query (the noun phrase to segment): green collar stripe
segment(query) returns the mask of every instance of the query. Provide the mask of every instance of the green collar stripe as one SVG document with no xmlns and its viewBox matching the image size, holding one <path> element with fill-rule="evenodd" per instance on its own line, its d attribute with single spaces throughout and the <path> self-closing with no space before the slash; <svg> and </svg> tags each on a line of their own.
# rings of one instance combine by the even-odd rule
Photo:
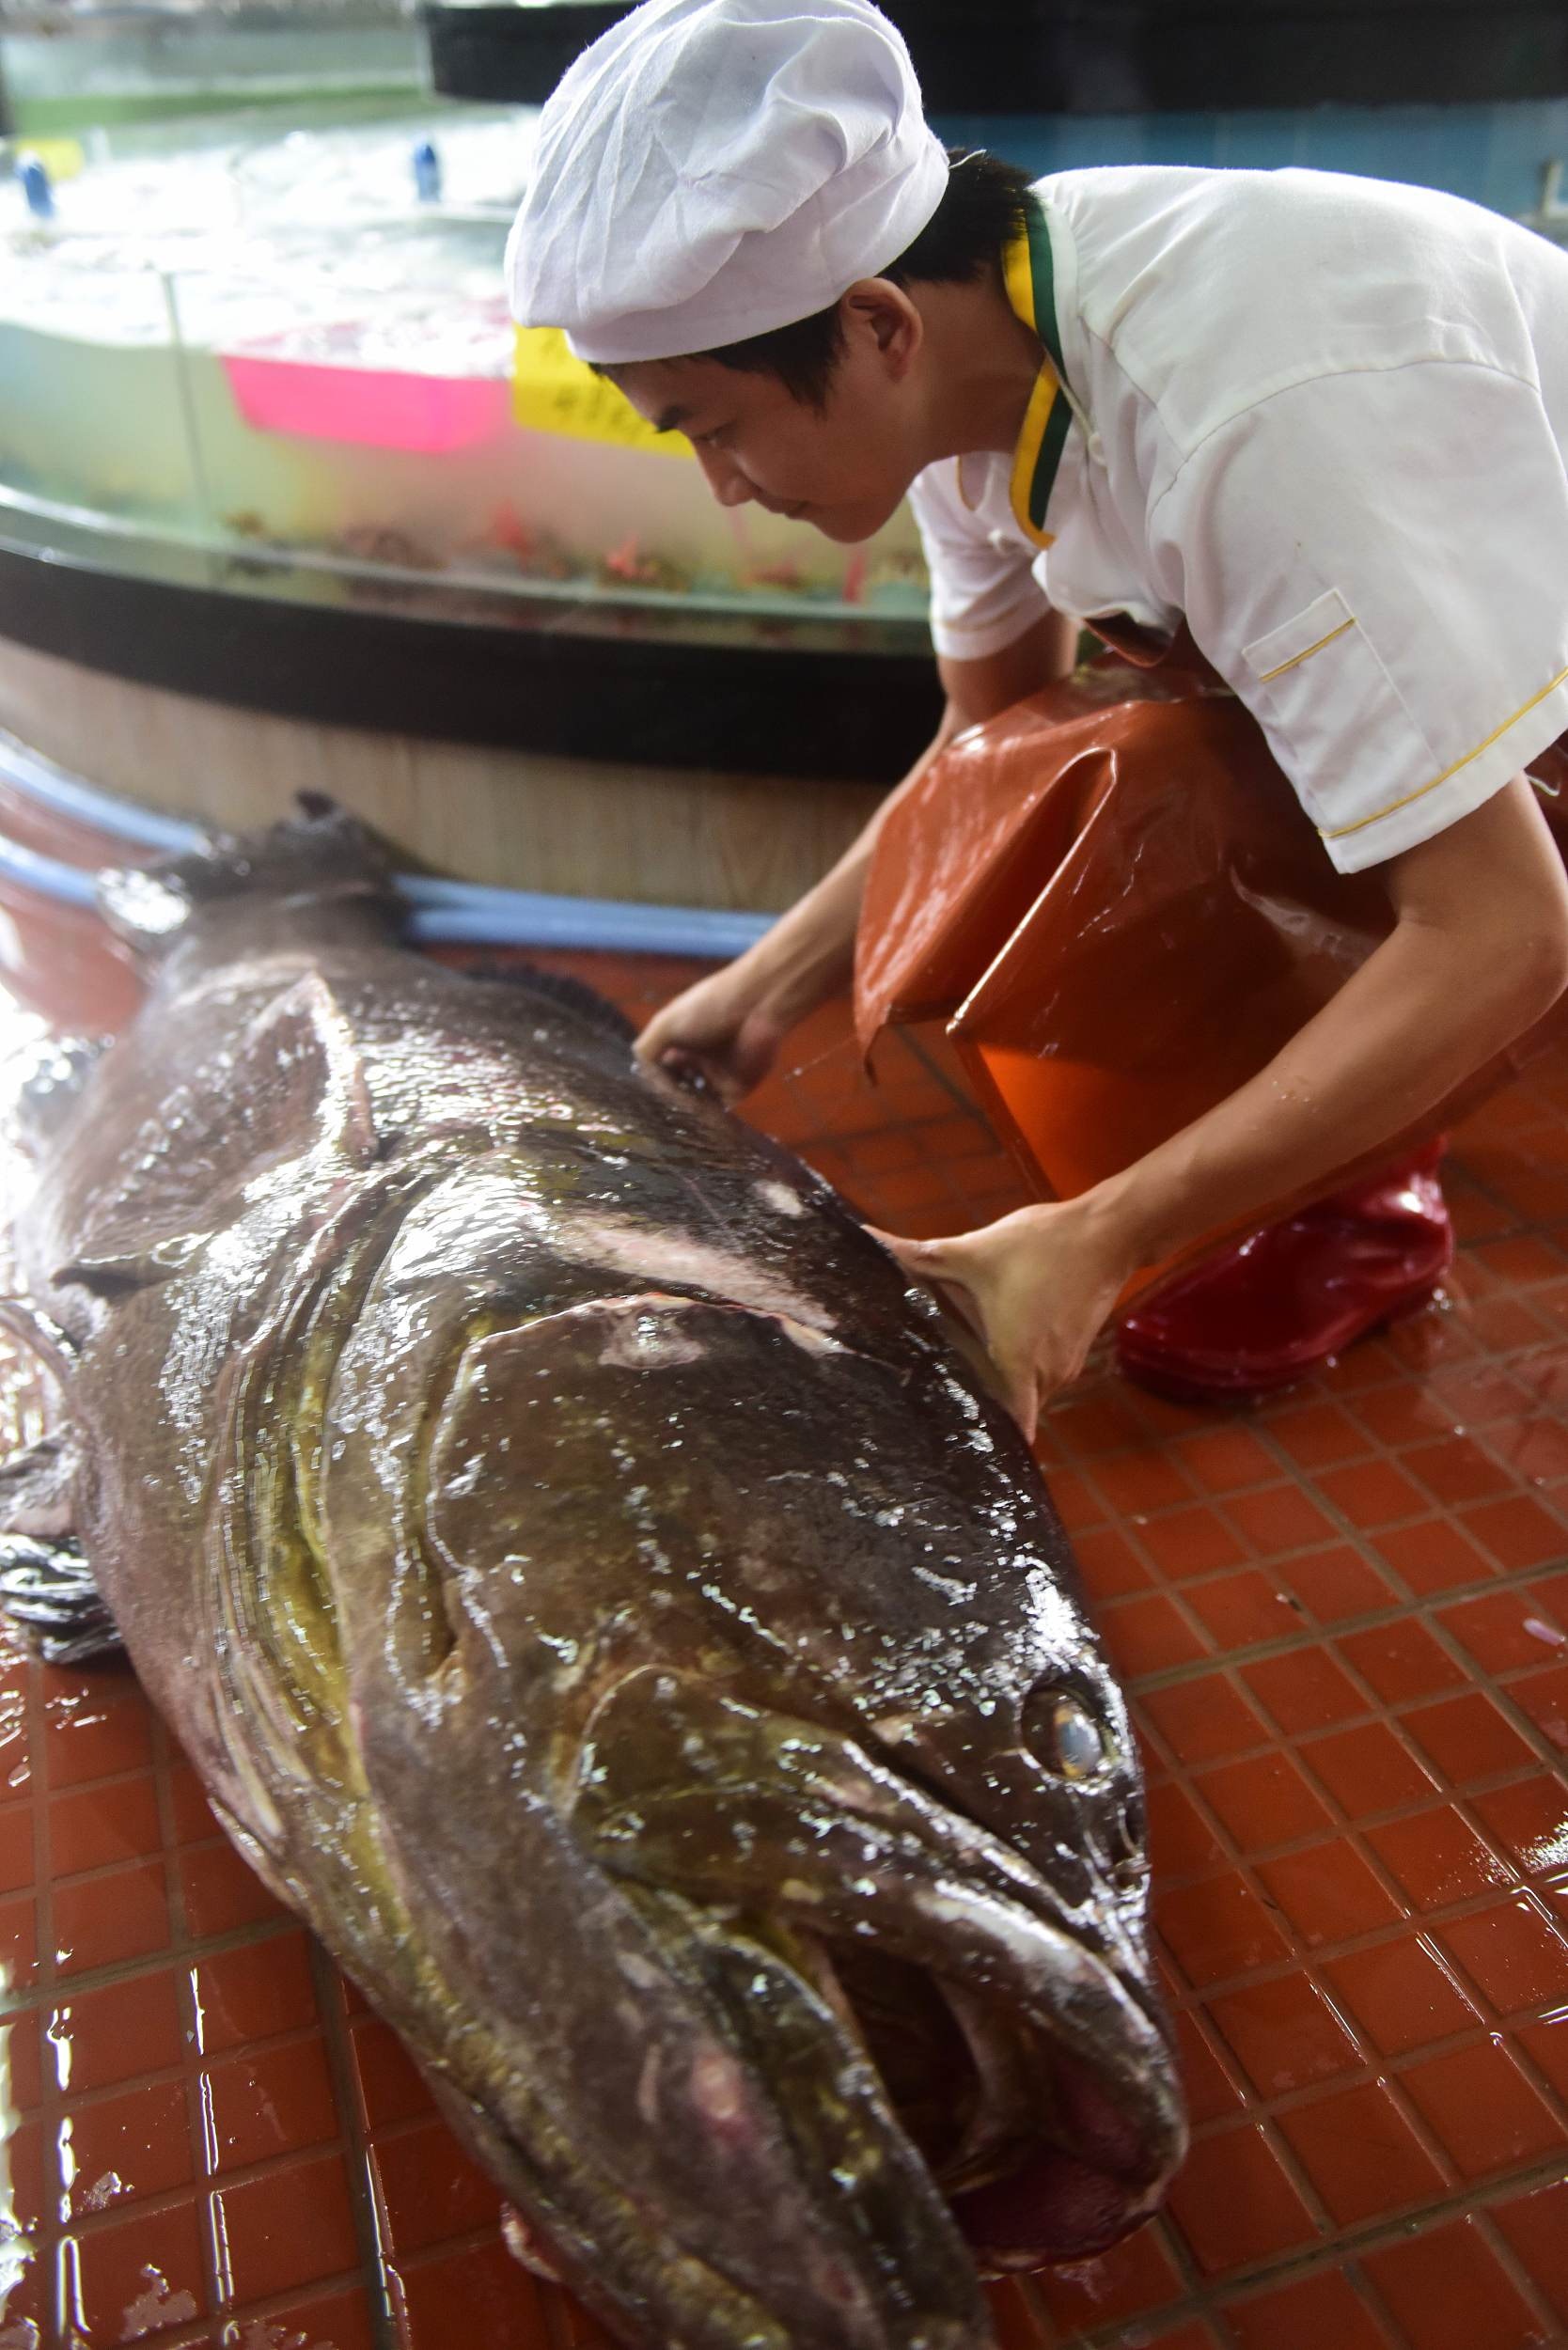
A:
<svg viewBox="0 0 1568 2350">
<path fill-rule="evenodd" d="M 1028 518 L 1036 531 L 1043 535 L 1045 516 L 1072 421 L 1072 410 L 1063 389 L 1066 378 L 1055 305 L 1054 270 L 1050 233 L 1043 208 L 1032 196 L 1027 204 L 1027 231 L 1034 326 L 1056 371 L 1058 386 L 1043 434 L 1027 499 Z"/>
<path fill-rule="evenodd" d="M 1027 230 L 1028 244 L 1036 327 L 1060 379 L 1065 382 L 1065 372 L 1057 323 L 1054 295 L 1054 269 L 1049 229 L 1043 208 L 1032 196 L 1028 204 Z"/>
<path fill-rule="evenodd" d="M 1037 530 L 1043 531 L 1045 514 L 1072 420 L 1072 413 L 1064 397 L 1058 392 L 1045 428 L 1028 496 L 1029 517 Z"/>
</svg>

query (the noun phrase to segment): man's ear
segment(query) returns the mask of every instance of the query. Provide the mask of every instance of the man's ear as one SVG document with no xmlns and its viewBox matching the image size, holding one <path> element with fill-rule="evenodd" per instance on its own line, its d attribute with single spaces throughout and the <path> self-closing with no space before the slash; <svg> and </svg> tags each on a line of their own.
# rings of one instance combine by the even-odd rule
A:
<svg viewBox="0 0 1568 2350">
<path fill-rule="evenodd" d="M 924 324 L 920 310 L 902 288 L 884 277 L 858 281 L 840 299 L 840 319 L 847 337 L 869 338 L 893 379 L 900 380 L 907 371 L 923 341 Z"/>
</svg>

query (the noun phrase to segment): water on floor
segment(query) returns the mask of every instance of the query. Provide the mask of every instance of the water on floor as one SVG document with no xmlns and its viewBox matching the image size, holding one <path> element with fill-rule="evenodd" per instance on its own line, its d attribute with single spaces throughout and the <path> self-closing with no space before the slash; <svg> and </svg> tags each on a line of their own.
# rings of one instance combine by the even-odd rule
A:
<svg viewBox="0 0 1568 2350">
<path fill-rule="evenodd" d="M 1518 2350 L 1568 2339 L 1568 1068 L 1565 1052 L 1493 1103 L 1455 1138 L 1447 1183 L 1463 1247 L 1444 1301 L 1262 1411 L 1189 1411 L 1137 1394 L 1099 1362 L 1049 1416 L 1041 1454 L 1134 1701 L 1150 1768 L 1157 1935 L 1185 2059 L 1194 2147 L 1166 2215 L 1107 2257 L 997 2289 L 998 2341 L 1015 2350 Z M 560 2350 L 604 2342 L 600 2329 L 506 2255 L 494 2191 L 458 2150 L 397 2043 L 219 1837 L 194 1777 L 126 1675 L 42 1669 L 0 1657 L 0 2350 L 146 2342 L 163 2350 Z M 814 1022 L 755 1112 L 889 1227 L 929 1233 L 993 1216 L 1020 1198 L 1013 1174 L 936 1070 L 908 1048 L 868 1088 L 836 1011 Z M 640 1013 L 689 975 L 670 964 L 553 957 Z M 25 1418 L 39 1399 L 11 1369 L 0 1406 Z"/>
</svg>

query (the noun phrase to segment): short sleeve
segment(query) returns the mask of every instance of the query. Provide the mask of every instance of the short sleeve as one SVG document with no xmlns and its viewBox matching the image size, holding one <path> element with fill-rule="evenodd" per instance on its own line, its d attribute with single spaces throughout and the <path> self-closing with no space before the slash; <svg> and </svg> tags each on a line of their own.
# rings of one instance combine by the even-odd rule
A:
<svg viewBox="0 0 1568 2350">
<path fill-rule="evenodd" d="M 1482 803 L 1568 728 L 1568 485 L 1563 454 L 1534 384 L 1472 362 L 1439 361 L 1337 375 L 1290 386 L 1232 420 L 1186 459 L 1151 513 L 1151 546 L 1163 569 L 1178 578 L 1191 634 L 1253 714 L 1342 872 L 1372 866 L 1440 832 Z"/>
<path fill-rule="evenodd" d="M 927 468 L 912 482 L 909 496 L 923 544 L 931 583 L 931 631 L 935 650 L 945 659 L 978 659 L 1004 649 L 1051 608 L 1032 571 L 1032 553 L 1025 540 L 998 546 L 988 524 L 964 507 L 957 493 L 956 465 L 949 460 Z"/>
</svg>

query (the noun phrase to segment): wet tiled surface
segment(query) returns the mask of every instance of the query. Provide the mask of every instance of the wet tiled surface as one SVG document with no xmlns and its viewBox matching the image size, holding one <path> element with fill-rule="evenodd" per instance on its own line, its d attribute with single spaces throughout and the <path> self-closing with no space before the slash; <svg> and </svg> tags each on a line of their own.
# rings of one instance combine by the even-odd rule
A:
<svg viewBox="0 0 1568 2350">
<path fill-rule="evenodd" d="M 1568 1058 L 1542 1064 L 1457 1136 L 1447 1181 L 1464 1248 L 1446 1300 L 1262 1411 L 1200 1413 L 1139 1396 L 1099 1365 L 1049 1416 L 1042 1457 L 1138 1715 L 1150 1771 L 1158 1939 L 1184 2051 L 1195 2138 L 1167 2215 L 1106 2258 L 1003 2288 L 996 2300 L 1002 2350 L 1514 2350 L 1568 2340 Z M 0 2096 L 8 2120 L 0 2189 L 0 2350 L 131 2342 L 265 2350 L 564 2350 L 604 2337 L 503 2251 L 494 2192 L 454 2145 L 400 2045 L 218 1838 L 196 1781 L 127 1676 L 35 1669 L 0 1659 L 0 1950 L 7 1966 Z M 859 1079 L 839 1019 L 824 1015 L 794 1046 L 798 1068 L 761 1097 L 757 1113 L 887 1225 L 929 1233 L 996 1215 L 1021 1197 L 1010 1169 L 928 1058 L 899 1047 L 874 1091 Z M 642 1010 L 686 974 L 580 957 L 556 959 Z M 0 1408 L 24 1418 L 29 1396 L 0 1365 Z"/>
</svg>

